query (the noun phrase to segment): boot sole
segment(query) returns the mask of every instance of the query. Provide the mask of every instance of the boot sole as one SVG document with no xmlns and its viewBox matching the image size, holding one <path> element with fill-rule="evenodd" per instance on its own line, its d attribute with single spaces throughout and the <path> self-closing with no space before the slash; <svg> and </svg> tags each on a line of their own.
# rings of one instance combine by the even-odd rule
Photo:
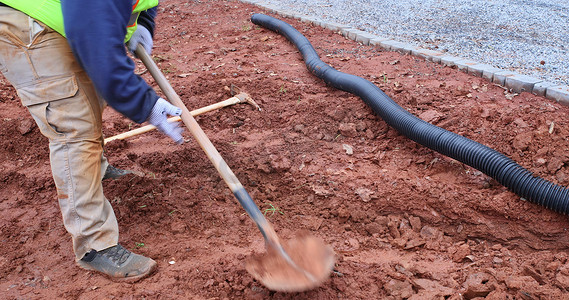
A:
<svg viewBox="0 0 569 300">
<path fill-rule="evenodd" d="M 149 267 L 147 271 L 141 274 L 135 276 L 123 277 L 114 277 L 111 275 L 100 271 L 93 268 L 88 265 L 84 264 L 80 261 L 76 264 L 81 268 L 90 271 L 94 271 L 108 278 L 112 281 L 114 282 L 127 283 L 133 283 L 145 278 L 149 276 L 154 273 L 154 272 L 157 268 L 157 264 L 154 260 L 152 263 Z"/>
</svg>

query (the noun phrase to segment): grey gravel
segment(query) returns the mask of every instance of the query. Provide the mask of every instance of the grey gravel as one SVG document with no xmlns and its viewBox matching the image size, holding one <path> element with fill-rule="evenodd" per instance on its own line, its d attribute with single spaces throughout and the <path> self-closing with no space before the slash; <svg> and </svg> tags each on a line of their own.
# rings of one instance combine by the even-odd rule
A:
<svg viewBox="0 0 569 300">
<path fill-rule="evenodd" d="M 328 22 L 341 23 L 370 33 L 404 42 L 412 43 L 423 48 L 431 49 L 494 66 L 501 69 L 513 71 L 557 84 L 569 85 L 569 0 L 472 0 L 468 1 L 452 0 L 352 0 L 348 1 L 336 0 L 265 0 L 264 3 L 279 9 L 292 11 L 295 15 L 304 15 L 316 17 Z"/>
</svg>

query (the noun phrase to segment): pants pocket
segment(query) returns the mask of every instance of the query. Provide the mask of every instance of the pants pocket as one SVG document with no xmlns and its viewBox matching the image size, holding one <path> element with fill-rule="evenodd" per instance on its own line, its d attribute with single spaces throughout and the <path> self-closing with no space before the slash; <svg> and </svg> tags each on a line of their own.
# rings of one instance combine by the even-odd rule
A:
<svg viewBox="0 0 569 300">
<path fill-rule="evenodd" d="M 49 138 L 51 141 L 64 139 L 69 140 L 92 137 L 99 122 L 95 113 L 88 99 L 79 87 L 75 76 L 64 77 L 45 80 L 40 83 L 18 88 L 17 91 L 24 106 L 28 108 L 43 135 Z"/>
<path fill-rule="evenodd" d="M 29 85 L 21 87 L 18 87 L 17 92 L 24 106 L 29 106 L 72 97 L 77 94 L 78 88 L 77 82 L 74 76 L 67 76 L 69 77 L 56 78 L 42 81 L 41 83 L 35 82 Z"/>
<path fill-rule="evenodd" d="M 34 41 L 46 28 L 46 26 L 30 17 L 29 20 L 30 24 L 30 28 L 29 33 L 30 31 L 30 36 L 29 41 L 30 39 L 30 46 Z"/>
<path fill-rule="evenodd" d="M 51 141 L 52 141 L 64 138 L 64 134 L 57 131 L 57 128 L 51 124 L 49 122 L 47 118 L 48 112 L 47 114 L 49 102 L 45 102 L 47 103 L 42 103 L 34 105 L 28 106 L 29 111 L 36 123 L 41 133 Z"/>
</svg>

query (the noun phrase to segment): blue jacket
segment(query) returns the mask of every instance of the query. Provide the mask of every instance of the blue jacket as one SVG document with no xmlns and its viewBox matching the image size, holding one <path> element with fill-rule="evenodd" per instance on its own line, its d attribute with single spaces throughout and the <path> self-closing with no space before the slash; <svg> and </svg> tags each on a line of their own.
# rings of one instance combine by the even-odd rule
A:
<svg viewBox="0 0 569 300">
<path fill-rule="evenodd" d="M 76 58 L 91 79 L 97 91 L 111 107 L 137 123 L 145 122 L 158 98 L 154 90 L 139 76 L 134 73 L 135 63 L 128 57 L 124 43 L 126 28 L 132 12 L 132 0 L 103 0 L 91 1 L 61 0 L 65 32 L 69 44 Z M 140 14 L 138 24 L 146 27 L 153 35 L 154 27 L 154 19 L 157 10 L 154 8 Z"/>
</svg>

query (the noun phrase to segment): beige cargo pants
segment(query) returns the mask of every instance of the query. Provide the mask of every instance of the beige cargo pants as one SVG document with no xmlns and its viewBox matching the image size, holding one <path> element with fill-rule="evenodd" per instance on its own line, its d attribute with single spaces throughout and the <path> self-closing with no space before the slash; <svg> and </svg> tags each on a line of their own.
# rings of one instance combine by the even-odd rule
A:
<svg viewBox="0 0 569 300">
<path fill-rule="evenodd" d="M 118 243 L 118 225 L 112 207 L 104 195 L 101 180 L 108 163 L 103 155 L 102 116 L 104 102 L 97 94 L 89 78 L 76 61 L 65 38 L 41 23 L 14 9 L 0 6 L 0 71 L 16 89 L 23 105 L 27 107 L 43 135 L 49 139 L 51 169 L 57 190 L 57 195 L 66 230 L 71 234 L 76 258 L 80 259 L 91 249 L 102 250 Z"/>
</svg>

